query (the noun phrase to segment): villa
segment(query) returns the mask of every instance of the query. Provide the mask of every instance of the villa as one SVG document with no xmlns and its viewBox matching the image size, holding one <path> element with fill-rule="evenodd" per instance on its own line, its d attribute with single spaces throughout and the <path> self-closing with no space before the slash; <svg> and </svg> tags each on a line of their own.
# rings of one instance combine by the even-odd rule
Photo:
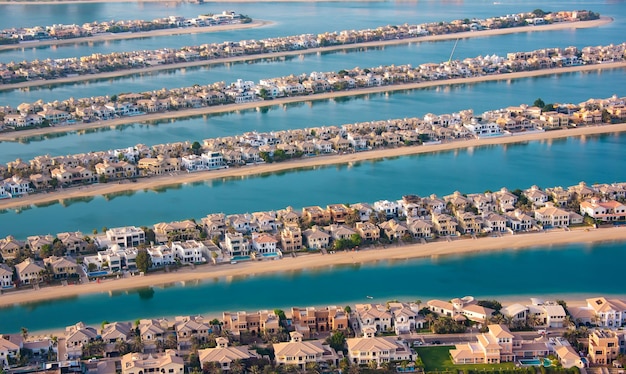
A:
<svg viewBox="0 0 626 374">
<path fill-rule="evenodd" d="M 413 352 L 408 346 L 406 342 L 396 337 L 375 337 L 376 330 L 372 328 L 365 328 L 363 331 L 363 337 L 346 339 L 348 350 L 348 357 L 351 363 L 359 365 L 366 365 L 373 361 L 380 367 L 383 363 L 395 361 L 413 361 L 415 358 Z"/>
<path fill-rule="evenodd" d="M 511 333 L 505 325 L 488 325 L 488 332 L 477 335 L 477 341 L 463 344 L 457 344 L 455 349 L 451 350 L 450 353 L 455 364 L 474 364 L 511 362 L 519 359 L 528 358 L 545 357 L 551 352 L 550 345 L 550 341 L 546 337 L 533 340 L 523 340 L 522 338 Z"/>
<path fill-rule="evenodd" d="M 235 361 L 239 360 L 244 361 L 253 358 L 259 358 L 258 354 L 247 347 L 241 346 L 236 346 L 230 347 L 228 344 L 228 339 L 219 336 L 216 340 L 217 346 L 214 348 L 210 348 L 198 350 L 198 354 L 201 365 L 207 362 L 213 362 L 217 364 L 222 371 L 231 371 L 231 364 Z"/>
<path fill-rule="evenodd" d="M 36 263 L 33 259 L 28 258 L 20 263 L 14 266 L 15 267 L 19 282 L 22 284 L 37 284 L 43 281 L 43 273 L 46 269 L 44 267 Z"/>
<path fill-rule="evenodd" d="M 175 351 L 169 350 L 162 354 L 154 354 L 146 355 L 139 353 L 129 353 L 123 356 L 122 357 L 121 362 L 122 374 L 162 373 L 177 374 L 184 374 L 184 363 L 183 358 L 176 355 Z"/>
<path fill-rule="evenodd" d="M 312 363 L 338 365 L 340 357 L 334 349 L 327 345 L 324 345 L 318 341 L 302 341 L 303 336 L 298 332 L 290 332 L 291 339 L 289 342 L 273 344 L 275 355 L 275 362 L 279 365 L 295 365 L 301 370 L 305 370 L 307 363 Z"/>
<path fill-rule="evenodd" d="M 615 331 L 609 330 L 594 330 L 589 335 L 589 356 L 591 363 L 603 365 L 612 363 L 620 353 L 620 348 L 624 343 L 624 336 L 622 333 L 619 337 Z"/>
</svg>

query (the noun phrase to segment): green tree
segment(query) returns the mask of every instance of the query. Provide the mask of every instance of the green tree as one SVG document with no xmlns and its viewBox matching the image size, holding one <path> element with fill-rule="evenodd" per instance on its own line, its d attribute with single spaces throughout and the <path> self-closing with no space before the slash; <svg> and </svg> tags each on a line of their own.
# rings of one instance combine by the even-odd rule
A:
<svg viewBox="0 0 626 374">
<path fill-rule="evenodd" d="M 533 105 L 539 108 L 543 108 L 546 105 L 544 101 L 540 98 L 539 98 L 534 101 Z"/>
<path fill-rule="evenodd" d="M 194 141 L 192 144 L 191 149 L 192 153 L 196 155 L 200 155 L 201 151 L 201 145 L 198 141 Z"/>
<path fill-rule="evenodd" d="M 340 331 L 336 331 L 327 338 L 326 341 L 335 351 L 345 351 L 345 347 L 346 339 L 344 334 Z"/>
<path fill-rule="evenodd" d="M 279 320 L 279 323 L 282 325 L 286 319 L 287 319 L 284 311 L 280 309 L 275 309 L 274 312 L 275 315 L 278 316 Z"/>
<path fill-rule="evenodd" d="M 151 258 L 146 249 L 139 249 L 137 253 L 136 260 L 137 267 L 140 272 L 147 273 L 148 271 L 152 266 L 152 262 Z"/>
</svg>

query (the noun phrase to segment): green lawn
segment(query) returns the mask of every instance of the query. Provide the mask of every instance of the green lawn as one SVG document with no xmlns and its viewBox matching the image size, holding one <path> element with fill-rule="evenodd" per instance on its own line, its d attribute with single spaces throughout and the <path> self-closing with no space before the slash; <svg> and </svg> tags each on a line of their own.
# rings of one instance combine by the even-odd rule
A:
<svg viewBox="0 0 626 374">
<path fill-rule="evenodd" d="M 457 365 L 453 364 L 449 354 L 449 350 L 454 348 L 454 346 L 431 346 L 427 347 L 420 347 L 415 349 L 424 364 L 426 372 L 432 372 L 436 371 L 440 372 L 450 370 L 455 372 L 459 370 L 466 372 L 469 370 L 477 371 L 476 370 L 488 372 L 494 370 L 514 370 L 515 366 L 514 363 L 491 364 L 473 364 Z"/>
</svg>

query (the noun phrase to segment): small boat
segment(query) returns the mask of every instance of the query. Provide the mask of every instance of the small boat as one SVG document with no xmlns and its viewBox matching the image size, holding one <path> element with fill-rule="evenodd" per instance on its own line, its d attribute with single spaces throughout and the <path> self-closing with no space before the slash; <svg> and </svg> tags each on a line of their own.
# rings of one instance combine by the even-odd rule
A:
<svg viewBox="0 0 626 374">
<path fill-rule="evenodd" d="M 371 296 L 365 296 L 369 299 L 373 299 L 373 297 Z"/>
</svg>

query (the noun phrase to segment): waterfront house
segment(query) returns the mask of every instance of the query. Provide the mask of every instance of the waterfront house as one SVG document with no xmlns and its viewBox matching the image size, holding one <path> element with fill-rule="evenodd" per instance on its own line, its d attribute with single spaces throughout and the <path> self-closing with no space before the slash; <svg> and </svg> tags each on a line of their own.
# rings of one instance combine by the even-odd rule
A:
<svg viewBox="0 0 626 374">
<path fill-rule="evenodd" d="M 210 325 L 204 322 L 203 318 L 199 316 L 180 316 L 175 318 L 174 327 L 178 344 L 178 350 L 187 351 L 191 348 L 193 339 L 195 340 L 200 344 L 207 342 L 212 329 Z"/>
<path fill-rule="evenodd" d="M 18 281 L 20 282 L 20 285 L 37 284 L 43 281 L 43 273 L 45 272 L 45 268 L 37 263 L 31 258 L 26 258 L 24 261 L 16 265 L 15 266 Z"/>
<path fill-rule="evenodd" d="M 544 228 L 559 227 L 566 227 L 570 225 L 570 213 L 562 209 L 555 207 L 553 203 L 547 202 L 544 207 L 535 210 L 534 212 L 536 220 L 544 226 Z"/>
<path fill-rule="evenodd" d="M 370 328 L 377 332 L 385 332 L 392 329 L 392 319 L 393 317 L 391 313 L 385 306 L 378 304 L 355 304 L 355 312 L 360 329 L 363 330 L 367 328 Z"/>
<path fill-rule="evenodd" d="M 502 308 L 500 312 L 503 316 L 511 318 L 511 322 L 521 322 L 525 323 L 527 319 L 528 313 L 528 307 L 517 303 L 509 305 Z"/>
<path fill-rule="evenodd" d="M 622 221 L 626 219 L 626 205 L 614 200 L 605 201 L 601 201 L 597 198 L 592 198 L 582 202 L 579 204 L 581 214 L 589 216 L 599 221 L 605 222 Z"/>
<path fill-rule="evenodd" d="M 380 222 L 379 227 L 383 232 L 387 238 L 392 241 L 395 240 L 401 240 L 407 234 L 409 230 L 404 223 L 400 222 L 395 219 L 391 219 L 381 223 Z"/>
<path fill-rule="evenodd" d="M 58 180 L 59 183 L 67 185 L 74 184 L 87 184 L 95 182 L 96 179 L 92 171 L 82 166 L 71 167 L 66 165 L 62 165 L 58 168 L 56 168 L 51 171 L 51 177 Z"/>
<path fill-rule="evenodd" d="M 32 191 L 29 180 L 15 175 L 14 177 L 8 178 L 3 181 L 3 186 L 5 191 L 13 198 L 21 196 L 26 195 Z"/>
<path fill-rule="evenodd" d="M 370 242 L 377 242 L 380 238 L 380 228 L 374 224 L 369 222 L 356 222 L 355 227 L 356 232 L 361 238 L 363 240 Z"/>
<path fill-rule="evenodd" d="M 424 219 L 413 219 L 409 218 L 407 221 L 407 226 L 410 233 L 415 239 L 428 239 L 432 238 L 432 233 L 433 225 L 428 221 Z"/>
<path fill-rule="evenodd" d="M 331 204 L 327 206 L 327 210 L 330 214 L 331 222 L 339 224 L 345 223 L 348 216 L 351 212 L 350 208 L 343 204 Z"/>
<path fill-rule="evenodd" d="M 489 230 L 495 232 L 503 232 L 507 230 L 507 222 L 506 218 L 498 214 L 494 213 L 488 213 L 483 219 L 484 227 Z"/>
<path fill-rule="evenodd" d="M 399 203 L 393 201 L 385 200 L 380 200 L 382 201 L 377 201 L 373 203 L 372 208 L 375 212 L 379 213 L 383 213 L 389 219 L 397 216 L 400 209 Z"/>
<path fill-rule="evenodd" d="M 87 251 L 88 242 L 82 232 L 78 231 L 73 232 L 62 232 L 57 234 L 57 238 L 61 241 L 66 248 L 66 253 L 70 255 Z"/>
<path fill-rule="evenodd" d="M 505 212 L 509 211 L 513 211 L 518 200 L 518 197 L 512 193 L 506 188 L 502 187 L 499 191 L 494 192 L 493 195 L 497 202 L 500 211 Z"/>
<path fill-rule="evenodd" d="M 302 247 L 302 233 L 300 227 L 296 225 L 290 224 L 286 224 L 280 233 L 280 237 L 281 247 L 283 251 L 291 251 L 289 252 L 299 251 Z"/>
<path fill-rule="evenodd" d="M 166 350 L 165 353 L 159 354 L 152 354 L 146 355 L 139 353 L 129 353 L 123 356 L 121 360 L 121 373 L 124 374 L 162 373 L 177 374 L 184 374 L 184 362 L 182 357 L 177 356 L 176 352 L 172 350 Z"/>
<path fill-rule="evenodd" d="M 27 237 L 28 246 L 33 252 L 38 253 L 41 251 L 42 247 L 47 246 L 52 247 L 55 238 L 51 235 L 39 235 L 35 236 L 31 236 Z"/>
<path fill-rule="evenodd" d="M 616 332 L 611 330 L 602 330 L 598 329 L 593 331 L 589 334 L 588 343 L 588 352 L 591 363 L 599 365 L 606 365 L 612 363 L 617 358 L 620 353 L 620 340 Z"/>
<path fill-rule="evenodd" d="M 455 219 L 451 216 L 446 214 L 440 214 L 434 213 L 431 218 L 434 229 L 437 235 L 441 236 L 445 236 L 456 235 L 457 231 L 457 223 Z"/>
<path fill-rule="evenodd" d="M 12 279 L 13 277 L 13 270 L 3 263 L 0 263 L 0 288 L 9 288 L 13 287 L 14 284 Z"/>
<path fill-rule="evenodd" d="M 105 246 L 117 244 L 121 247 L 136 247 L 141 244 L 145 243 L 145 234 L 143 230 L 134 226 L 128 226 L 124 227 L 112 228 L 106 231 L 106 242 L 100 244 L 106 244 L 100 246 Z"/>
<path fill-rule="evenodd" d="M 538 186 L 534 185 L 529 189 L 525 190 L 523 193 L 532 204 L 536 207 L 541 207 L 545 205 L 549 198 L 548 194 L 542 191 Z"/>
<path fill-rule="evenodd" d="M 357 214 L 359 220 L 363 222 L 371 220 L 370 219 L 370 217 L 374 211 L 372 207 L 367 203 L 356 203 L 351 205 L 351 208 L 355 210 Z"/>
<path fill-rule="evenodd" d="M 160 175 L 166 173 L 170 173 L 180 171 L 180 166 L 181 162 L 179 158 L 168 157 L 160 154 L 155 158 L 144 158 L 140 159 L 137 166 L 140 171 L 145 175 Z"/>
<path fill-rule="evenodd" d="M 278 227 L 276 220 L 276 213 L 272 211 L 268 211 L 264 212 L 256 212 L 252 213 L 252 225 L 255 226 L 254 231 L 263 232 L 275 232 Z"/>
<path fill-rule="evenodd" d="M 335 306 L 329 306 L 324 308 L 306 307 L 308 308 L 291 307 L 291 321 L 296 330 L 302 334 L 304 338 L 309 338 L 313 332 L 323 332 L 345 330 L 348 328 L 348 316 L 344 310 Z"/>
<path fill-rule="evenodd" d="M 141 319 L 138 326 L 139 332 L 144 348 L 144 353 L 153 353 L 157 351 L 157 347 L 165 342 L 168 329 L 168 325 L 167 320 Z"/>
<path fill-rule="evenodd" d="M 153 225 L 154 232 L 158 243 L 162 243 L 174 241 L 192 240 L 199 239 L 200 232 L 195 222 L 191 220 L 186 220 L 182 221 L 177 221 L 166 223 L 164 222 Z"/>
<path fill-rule="evenodd" d="M 455 349 L 450 350 L 450 354 L 455 364 L 494 364 L 513 361 L 515 357 L 513 354 L 514 338 L 506 326 L 500 325 L 488 325 L 488 332 L 478 335 L 476 342 L 465 343 L 456 345 Z"/>
<path fill-rule="evenodd" d="M 276 255 L 278 251 L 277 246 L 278 241 L 274 236 L 264 233 L 258 234 L 253 232 L 251 240 L 252 246 L 256 253 L 263 255 Z"/>
<path fill-rule="evenodd" d="M 240 256 L 248 256 L 250 251 L 249 244 L 248 240 L 240 233 L 236 232 L 237 233 L 225 233 L 225 241 L 221 243 L 221 248 L 226 251 L 231 257 Z"/>
<path fill-rule="evenodd" d="M 221 237 L 224 233 L 226 228 L 225 217 L 224 213 L 212 213 L 214 214 L 209 214 L 201 219 L 201 223 L 204 230 L 209 238 L 217 237 Z"/>
<path fill-rule="evenodd" d="M 65 339 L 66 357 L 60 357 L 60 359 L 68 360 L 77 359 L 81 357 L 83 353 L 83 348 L 88 344 L 96 340 L 98 336 L 98 334 L 95 328 L 88 326 L 81 322 L 76 323 L 78 324 L 66 327 L 65 334 Z"/>
<path fill-rule="evenodd" d="M 603 297 L 587 298 L 587 308 L 592 310 L 596 320 L 595 322 L 600 326 L 612 328 L 615 327 L 620 327 L 626 324 L 626 301 L 618 299 L 608 299 Z"/>
<path fill-rule="evenodd" d="M 305 230 L 303 233 L 302 232 L 307 248 L 314 249 L 318 250 L 328 248 L 329 246 L 331 236 L 327 233 L 323 231 L 317 226 L 314 226 L 310 229 Z"/>
<path fill-rule="evenodd" d="M 531 304 L 527 306 L 528 310 L 528 314 L 534 316 L 539 325 L 552 328 L 559 328 L 564 327 L 566 313 L 564 307 L 554 302 L 545 302 L 539 299 L 533 298 Z"/>
<path fill-rule="evenodd" d="M 513 231 L 517 232 L 522 231 L 528 231 L 532 229 L 533 225 L 533 218 L 519 209 L 513 210 L 515 211 L 505 213 L 505 217 L 507 221 L 507 227 L 510 227 Z"/>
<path fill-rule="evenodd" d="M 146 249 L 151 259 L 152 264 L 152 268 L 160 268 L 166 266 L 171 265 L 175 263 L 175 257 L 173 251 L 168 246 L 164 245 L 160 245 L 156 246 L 152 246 Z"/>
<path fill-rule="evenodd" d="M 483 219 L 473 213 L 469 212 L 457 212 L 456 217 L 458 224 L 459 231 L 464 234 L 473 235 L 480 233 L 482 230 L 483 223 Z"/>
<path fill-rule="evenodd" d="M 175 241 L 171 243 L 171 247 L 174 258 L 179 260 L 183 264 L 190 264 L 203 263 L 207 262 L 209 258 L 211 258 L 208 250 L 206 246 L 202 243 L 198 241 L 194 240 L 187 240 L 185 241 Z"/>
<path fill-rule="evenodd" d="M 468 198 L 464 196 L 459 191 L 455 191 L 453 194 L 449 195 L 443 197 L 447 206 L 449 203 L 454 211 L 465 211 L 467 207 L 472 206 L 472 201 Z"/>
<path fill-rule="evenodd" d="M 275 361 L 277 365 L 295 365 L 301 370 L 305 370 L 308 363 L 338 365 L 340 358 L 333 348 L 318 341 L 302 341 L 303 335 L 295 331 L 290 333 L 291 339 L 289 342 L 273 344 L 275 355 Z"/>
<path fill-rule="evenodd" d="M 5 337 L 0 335 L 0 369 L 4 369 L 9 368 L 9 359 L 17 359 L 18 355 L 20 351 L 21 347 Z"/>
<path fill-rule="evenodd" d="M 597 190 L 592 187 L 588 186 L 585 182 L 581 181 L 576 185 L 568 187 L 568 191 L 574 196 L 571 197 L 575 198 L 579 202 L 584 200 L 589 199 L 599 194 Z"/>
<path fill-rule="evenodd" d="M 570 368 L 575 366 L 581 369 L 587 366 L 581 357 L 581 356 L 569 343 L 565 338 L 562 337 L 550 338 L 551 347 L 554 353 L 558 358 L 561 364 L 565 368 Z"/>
<path fill-rule="evenodd" d="M 222 330 L 228 331 L 232 332 L 235 336 L 239 336 L 243 332 L 248 332 L 252 331 L 258 334 L 262 332 L 273 334 L 279 331 L 280 323 L 278 316 L 273 311 L 265 310 L 261 310 L 255 313 L 248 313 L 244 311 L 233 313 L 227 312 L 223 312 L 222 321 Z"/>
<path fill-rule="evenodd" d="M 231 364 L 235 361 L 242 361 L 244 362 L 253 358 L 258 359 L 259 355 L 255 352 L 251 350 L 246 346 L 236 346 L 230 347 L 228 344 L 228 339 L 223 337 L 218 337 L 216 340 L 216 347 L 198 350 L 198 357 L 201 365 L 212 362 L 217 364 L 222 371 L 229 372 L 231 369 Z"/>
<path fill-rule="evenodd" d="M 353 235 L 357 234 L 357 232 L 345 225 L 332 224 L 323 228 L 324 230 L 329 233 L 334 241 L 339 240 L 351 240 Z"/>
<path fill-rule="evenodd" d="M 310 222 L 318 225 L 322 225 L 326 224 L 330 222 L 331 218 L 330 212 L 318 206 L 311 206 L 307 207 L 302 207 L 302 217 L 306 222 Z"/>
<path fill-rule="evenodd" d="M 392 316 L 392 322 L 396 335 L 413 332 L 416 328 L 420 329 L 424 327 L 424 319 L 418 313 L 417 307 L 415 304 L 411 305 L 400 302 L 388 302 L 388 308 Z"/>
<path fill-rule="evenodd" d="M 77 277 L 79 276 L 77 272 L 78 270 L 78 266 L 75 260 L 71 258 L 59 257 L 51 256 L 43 260 L 46 267 L 49 267 L 52 271 L 53 275 L 55 279 L 63 279 Z"/>
<path fill-rule="evenodd" d="M 367 365 L 373 361 L 379 367 L 384 363 L 388 363 L 396 361 L 414 361 L 413 351 L 410 349 L 405 341 L 396 337 L 375 337 L 376 330 L 372 328 L 367 328 L 363 330 L 363 337 L 346 339 L 346 343 L 348 347 L 348 358 L 351 363 L 357 365 Z"/>
<path fill-rule="evenodd" d="M 0 239 L 0 254 L 5 261 L 10 260 L 16 258 L 20 251 L 26 250 L 28 244 L 24 241 L 15 239 L 12 235 L 7 235 L 7 237 L 3 239 Z"/>
<path fill-rule="evenodd" d="M 559 187 L 547 188 L 546 187 L 545 192 L 551 196 L 553 201 L 557 206 L 561 207 L 565 207 L 569 203 L 572 198 L 572 192 L 568 190 L 563 189 L 562 187 L 558 186 Z"/>
<path fill-rule="evenodd" d="M 102 340 L 105 344 L 105 351 L 107 355 L 111 355 L 111 353 L 118 354 L 120 353 L 117 348 L 117 342 L 127 342 L 130 338 L 133 331 L 132 326 L 130 322 L 114 322 L 103 325 L 102 330 L 100 335 Z"/>
<path fill-rule="evenodd" d="M 118 161 L 118 162 L 106 160 L 102 162 L 95 165 L 95 171 L 98 176 L 104 176 L 110 180 L 126 178 L 130 178 L 136 174 L 136 166 L 125 161 Z"/>
</svg>

